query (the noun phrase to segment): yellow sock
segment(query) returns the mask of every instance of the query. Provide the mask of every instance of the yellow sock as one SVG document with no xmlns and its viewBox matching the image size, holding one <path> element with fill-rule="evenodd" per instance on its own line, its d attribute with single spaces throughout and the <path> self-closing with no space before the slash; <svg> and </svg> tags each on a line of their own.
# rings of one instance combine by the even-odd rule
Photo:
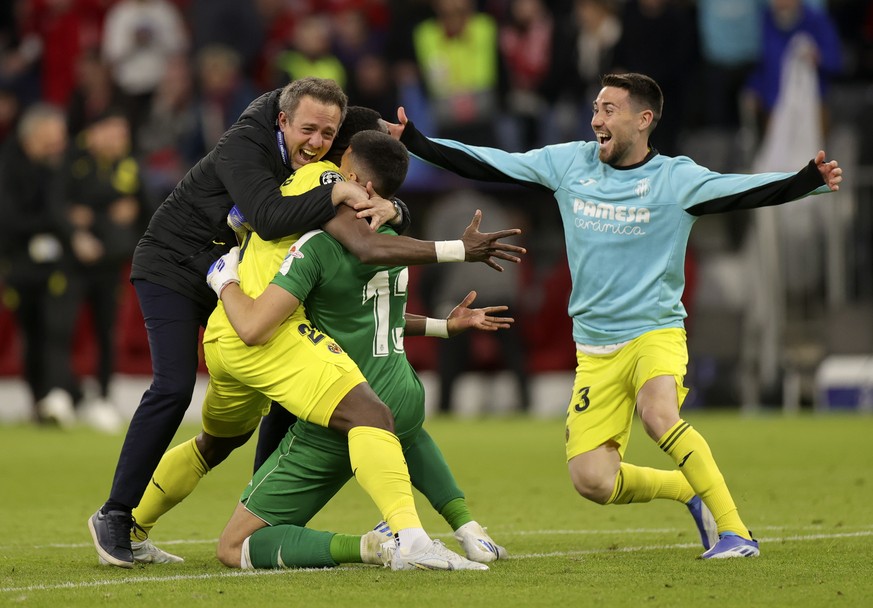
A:
<svg viewBox="0 0 873 608">
<path fill-rule="evenodd" d="M 196 445 L 195 437 L 165 452 L 157 467 L 139 505 L 132 511 L 137 523 L 148 533 L 157 522 L 158 518 L 178 504 L 194 490 L 200 480 L 209 470 Z M 132 531 L 132 540 L 138 540 L 136 536 Z"/>
<path fill-rule="evenodd" d="M 614 491 L 607 504 L 624 504 L 648 502 L 654 499 L 667 499 L 679 501 L 686 503 L 696 494 L 680 471 L 675 470 L 669 471 L 637 466 L 622 462 L 616 480 Z"/>
<path fill-rule="evenodd" d="M 743 523 L 723 477 L 704 438 L 685 421 L 680 419 L 658 442 L 659 447 L 673 459 L 691 486 L 711 511 L 716 521 L 719 533 L 732 532 L 745 538 L 750 538 L 748 529 Z"/>
<path fill-rule="evenodd" d="M 360 426 L 352 429 L 348 435 L 349 455 L 352 469 L 358 482 L 374 502 L 393 531 L 397 531 L 407 528 L 422 528 L 421 523 L 416 510 L 408 471 L 399 441 L 393 433 L 382 429 Z"/>
</svg>

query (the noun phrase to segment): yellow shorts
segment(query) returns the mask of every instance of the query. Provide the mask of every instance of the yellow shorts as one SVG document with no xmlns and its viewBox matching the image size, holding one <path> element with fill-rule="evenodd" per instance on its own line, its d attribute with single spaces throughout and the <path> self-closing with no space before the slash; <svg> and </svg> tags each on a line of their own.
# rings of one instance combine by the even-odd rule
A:
<svg viewBox="0 0 873 608">
<path fill-rule="evenodd" d="M 263 416 L 268 412 L 272 401 L 276 401 L 301 419 L 326 427 L 337 404 L 353 387 L 366 381 L 354 362 L 332 338 L 314 329 L 304 316 L 286 321 L 266 345 L 248 347 L 237 337 L 224 337 L 204 343 L 205 358 L 210 375 L 202 410 L 202 427 L 208 434 L 219 437 L 239 436 L 255 429 Z"/>
<path fill-rule="evenodd" d="M 661 376 L 673 376 L 676 382 L 678 397 L 677 408 L 681 408 L 688 391 L 683 385 L 688 359 L 685 330 L 680 328 L 669 328 L 648 332 L 632 340 L 617 351 L 604 355 L 590 355 L 577 351 L 577 365 L 573 391 L 567 414 L 566 429 L 566 447 L 567 459 L 592 450 L 612 439 L 619 445 L 619 452 L 623 457 L 630 434 L 637 394 L 648 380 Z"/>
</svg>

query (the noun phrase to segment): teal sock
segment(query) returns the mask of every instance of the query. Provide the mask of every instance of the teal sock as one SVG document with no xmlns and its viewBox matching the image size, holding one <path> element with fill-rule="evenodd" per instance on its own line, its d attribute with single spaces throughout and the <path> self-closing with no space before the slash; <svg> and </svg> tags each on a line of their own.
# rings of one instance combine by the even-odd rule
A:
<svg viewBox="0 0 873 608">
<path fill-rule="evenodd" d="M 473 520 L 472 516 L 467 505 L 465 498 L 457 498 L 447 503 L 440 512 L 441 515 L 452 528 L 454 531 L 463 525 Z"/>
<path fill-rule="evenodd" d="M 256 568 L 327 567 L 333 567 L 339 564 L 331 556 L 331 540 L 334 534 L 330 532 L 318 531 L 292 525 L 279 525 L 262 528 L 252 534 L 249 541 L 249 553 L 252 566 Z"/>
<path fill-rule="evenodd" d="M 335 534 L 330 541 L 330 554 L 333 560 L 338 563 L 362 563 L 361 550 L 361 536 L 357 535 Z"/>
</svg>

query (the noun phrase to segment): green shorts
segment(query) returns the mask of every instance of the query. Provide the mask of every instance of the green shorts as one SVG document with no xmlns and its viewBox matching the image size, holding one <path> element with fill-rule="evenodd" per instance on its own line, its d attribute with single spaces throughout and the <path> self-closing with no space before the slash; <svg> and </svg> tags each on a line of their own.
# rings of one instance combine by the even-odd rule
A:
<svg viewBox="0 0 873 608">
<path fill-rule="evenodd" d="M 286 524 L 305 526 L 309 521 L 353 476 L 347 452 L 343 454 L 315 447 L 302 441 L 290 431 L 285 436 L 279 447 L 257 471 L 241 496 L 240 501 L 248 511 L 271 526 Z"/>
</svg>

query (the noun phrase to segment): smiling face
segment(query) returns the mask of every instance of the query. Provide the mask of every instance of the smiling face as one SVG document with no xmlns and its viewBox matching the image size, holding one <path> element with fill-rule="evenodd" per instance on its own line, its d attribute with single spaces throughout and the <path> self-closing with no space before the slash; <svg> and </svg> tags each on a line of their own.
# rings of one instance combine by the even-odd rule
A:
<svg viewBox="0 0 873 608">
<path fill-rule="evenodd" d="M 291 117 L 285 112 L 279 112 L 278 120 L 288 151 L 291 168 L 296 170 L 307 164 L 318 161 L 328 152 L 339 128 L 342 112 L 339 106 L 320 102 L 309 96 L 304 96 Z"/>
<path fill-rule="evenodd" d="M 629 166 L 641 162 L 648 153 L 648 132 L 653 116 L 652 110 L 641 110 L 636 108 L 627 90 L 617 87 L 607 87 L 602 89 L 593 104 L 592 129 L 600 145 L 599 158 L 604 163 L 617 167 Z"/>
</svg>

